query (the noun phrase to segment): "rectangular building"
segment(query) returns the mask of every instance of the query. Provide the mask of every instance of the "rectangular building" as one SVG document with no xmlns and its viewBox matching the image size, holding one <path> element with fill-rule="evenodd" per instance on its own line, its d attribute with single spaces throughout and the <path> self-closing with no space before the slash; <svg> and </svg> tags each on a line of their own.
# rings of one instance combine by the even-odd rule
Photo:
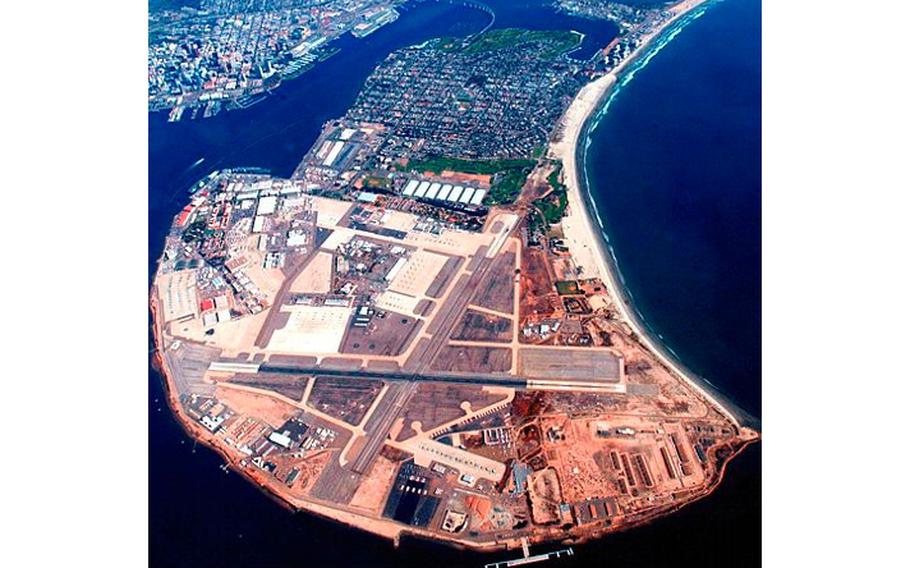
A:
<svg viewBox="0 0 910 568">
<path fill-rule="evenodd" d="M 408 196 L 412 196 L 419 184 L 419 180 L 409 180 L 404 189 L 403 195 Z"/>
<path fill-rule="evenodd" d="M 340 153 L 345 144 L 344 142 L 340 141 L 335 141 L 331 149 L 322 164 L 326 166 L 331 166 Z"/>
<path fill-rule="evenodd" d="M 266 196 L 268 197 L 263 197 L 259 200 L 256 215 L 269 215 L 275 212 L 277 205 L 278 196 Z"/>
<path fill-rule="evenodd" d="M 446 201 L 449 202 L 456 202 L 460 196 L 463 190 L 463 186 L 455 186 L 452 190 L 448 197 Z"/>
</svg>

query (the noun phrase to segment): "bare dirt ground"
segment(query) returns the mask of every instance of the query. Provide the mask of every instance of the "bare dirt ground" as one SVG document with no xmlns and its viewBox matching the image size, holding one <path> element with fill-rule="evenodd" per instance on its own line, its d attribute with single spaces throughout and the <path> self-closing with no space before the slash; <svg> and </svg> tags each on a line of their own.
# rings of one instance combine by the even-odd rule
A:
<svg viewBox="0 0 910 568">
<path fill-rule="evenodd" d="M 258 373 L 253 375 L 240 374 L 236 374 L 231 377 L 230 382 L 243 385 L 272 391 L 297 401 L 301 400 L 305 391 L 308 382 L 308 378 L 300 376 L 280 375 L 270 375 L 262 373 Z"/>
<path fill-rule="evenodd" d="M 522 255 L 521 284 L 520 322 L 524 322 L 528 317 L 543 318 L 551 315 L 562 307 L 561 303 L 555 289 L 555 284 L 549 263 L 545 252 L 536 248 L 528 248 Z"/>
<path fill-rule="evenodd" d="M 509 252 L 501 253 L 495 260 L 487 273 L 487 277 L 477 290 L 472 300 L 475 305 L 506 313 L 512 313 L 514 304 L 514 288 L 513 284 L 516 253 L 510 250 Z"/>
<path fill-rule="evenodd" d="M 359 424 L 382 387 L 382 382 L 377 380 L 340 378 L 332 377 L 321 377 L 317 379 L 309 398 L 309 404 L 314 408 L 353 425 Z"/>
<path fill-rule="evenodd" d="M 417 434 L 411 426 L 413 421 L 420 422 L 421 431 L 429 431 L 445 423 L 468 414 L 466 408 L 476 410 L 489 406 L 506 399 L 509 395 L 505 392 L 489 392 L 480 386 L 431 383 L 423 383 L 418 388 L 401 415 L 405 424 L 396 439 L 400 441 Z"/>
<path fill-rule="evenodd" d="M 512 327 L 513 323 L 511 319 L 468 309 L 456 326 L 451 337 L 457 340 L 486 341 L 506 343 L 512 342 Z"/>
<path fill-rule="evenodd" d="M 432 369 L 438 371 L 474 372 L 481 373 L 502 373 L 510 371 L 512 362 L 512 350 L 508 348 L 480 347 L 471 346 L 444 346 L 433 362 Z"/>
<path fill-rule="evenodd" d="M 293 485 L 290 489 L 297 495 L 303 495 L 308 493 L 332 456 L 333 452 L 325 450 L 303 461 L 297 463 L 301 472 Z"/>
<path fill-rule="evenodd" d="M 400 355 L 417 335 L 422 323 L 419 319 L 392 312 L 388 312 L 384 318 L 373 317 L 366 328 L 348 326 L 341 344 L 340 353 L 369 355 L 394 356 Z"/>
<path fill-rule="evenodd" d="M 544 251 L 536 248 L 528 248 L 523 257 L 522 275 L 523 289 L 532 295 L 539 296 L 547 295 L 553 291 L 555 285 L 550 270 L 550 266 Z"/>
<path fill-rule="evenodd" d="M 232 388 L 226 388 L 219 386 L 216 390 L 216 398 L 239 414 L 255 416 L 277 429 L 298 412 L 296 408 L 286 403 L 267 396 Z"/>
<path fill-rule="evenodd" d="M 558 505 L 561 501 L 561 494 L 558 477 L 555 470 L 549 468 L 533 473 L 529 479 L 529 493 L 531 504 L 532 517 L 537 524 L 545 524 L 559 520 Z"/>
<path fill-rule="evenodd" d="M 364 509 L 376 514 L 380 514 L 389 487 L 393 482 L 397 469 L 398 464 L 380 454 L 377 458 L 368 474 L 363 479 L 350 503 L 352 507 Z"/>
<path fill-rule="evenodd" d="M 489 185 L 491 181 L 491 176 L 488 174 L 472 174 L 461 172 L 457 172 L 449 170 L 444 170 L 441 172 L 441 176 L 456 182 L 471 183 L 471 182 Z"/>
</svg>

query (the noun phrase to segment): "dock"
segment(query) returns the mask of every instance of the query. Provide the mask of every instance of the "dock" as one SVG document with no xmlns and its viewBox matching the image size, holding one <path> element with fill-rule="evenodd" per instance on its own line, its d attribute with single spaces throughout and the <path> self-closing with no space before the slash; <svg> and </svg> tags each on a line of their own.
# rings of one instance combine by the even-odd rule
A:
<svg viewBox="0 0 910 568">
<path fill-rule="evenodd" d="M 523 556 L 512 560 L 506 560 L 485 564 L 484 568 L 509 568 L 519 566 L 523 566 L 560 558 L 574 556 L 574 552 L 571 547 L 545 553 L 538 554 L 531 556 L 527 538 L 521 538 Z"/>
</svg>

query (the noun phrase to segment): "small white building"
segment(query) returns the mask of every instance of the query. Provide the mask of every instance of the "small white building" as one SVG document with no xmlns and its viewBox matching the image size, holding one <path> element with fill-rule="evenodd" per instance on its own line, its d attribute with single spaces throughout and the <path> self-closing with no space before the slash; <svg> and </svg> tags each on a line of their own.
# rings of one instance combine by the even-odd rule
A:
<svg viewBox="0 0 910 568">
<path fill-rule="evenodd" d="M 259 199 L 256 215 L 258 216 L 274 214 L 277 208 L 278 196 L 267 196 Z"/>
<path fill-rule="evenodd" d="M 275 431 L 269 435 L 268 439 L 272 442 L 289 450 L 291 443 L 291 439 L 284 434 Z"/>
<path fill-rule="evenodd" d="M 204 415 L 200 421 L 206 429 L 207 429 L 211 432 L 215 432 L 221 425 L 224 421 L 224 418 L 222 416 L 212 417 L 208 415 Z"/>
</svg>

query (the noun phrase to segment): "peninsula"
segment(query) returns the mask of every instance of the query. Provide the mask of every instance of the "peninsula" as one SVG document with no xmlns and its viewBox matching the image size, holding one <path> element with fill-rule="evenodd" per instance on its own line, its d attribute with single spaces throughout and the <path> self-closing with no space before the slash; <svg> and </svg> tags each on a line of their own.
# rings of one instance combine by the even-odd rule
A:
<svg viewBox="0 0 910 568">
<path fill-rule="evenodd" d="M 394 52 L 375 69 L 347 114 L 328 123 L 289 179 L 244 169 L 220 169 L 198 182 L 171 227 L 151 290 L 156 364 L 165 378 L 170 406 L 190 436 L 217 451 L 230 466 L 283 504 L 396 540 L 406 533 L 475 549 L 492 550 L 556 542 L 580 542 L 651 521 L 711 493 L 721 482 L 726 464 L 760 435 L 735 408 L 725 403 L 665 353 L 636 320 L 615 277 L 585 193 L 579 145 L 594 114 L 637 57 L 702 5 L 696 0 L 633 12 L 623 34 L 586 62 L 568 57 L 583 39 L 576 32 L 496 29 L 465 38 L 446 37 Z"/>
</svg>

